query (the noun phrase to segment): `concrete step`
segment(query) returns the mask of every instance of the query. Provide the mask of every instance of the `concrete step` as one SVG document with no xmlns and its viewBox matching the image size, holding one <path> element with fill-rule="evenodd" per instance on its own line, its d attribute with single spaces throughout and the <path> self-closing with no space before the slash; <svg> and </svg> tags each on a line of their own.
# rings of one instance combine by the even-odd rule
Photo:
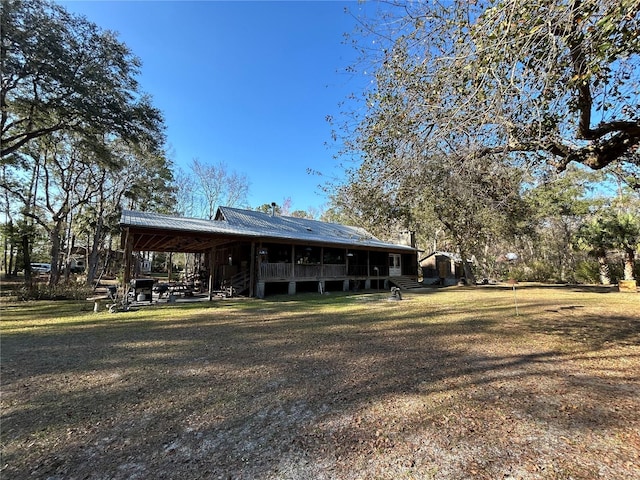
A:
<svg viewBox="0 0 640 480">
<path fill-rule="evenodd" d="M 402 290 L 408 290 L 417 288 L 421 288 L 424 286 L 410 277 L 401 276 L 399 277 L 390 277 L 389 280 L 390 282 Z"/>
</svg>

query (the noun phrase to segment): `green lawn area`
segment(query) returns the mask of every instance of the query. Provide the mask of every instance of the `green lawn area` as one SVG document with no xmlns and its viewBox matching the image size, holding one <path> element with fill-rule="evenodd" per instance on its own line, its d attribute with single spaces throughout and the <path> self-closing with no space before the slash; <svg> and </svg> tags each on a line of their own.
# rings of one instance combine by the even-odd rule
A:
<svg viewBox="0 0 640 480">
<path fill-rule="evenodd" d="M 402 301 L 389 301 L 389 293 L 309 294 L 265 299 L 222 299 L 209 303 L 162 305 L 121 313 L 93 313 L 90 302 L 0 303 L 2 451 L 0 477 L 8 479 L 130 479 L 135 478 L 218 479 L 517 479 L 640 479 L 640 295 L 606 289 L 520 285 L 515 292 L 510 287 L 442 288 L 405 293 Z"/>
</svg>

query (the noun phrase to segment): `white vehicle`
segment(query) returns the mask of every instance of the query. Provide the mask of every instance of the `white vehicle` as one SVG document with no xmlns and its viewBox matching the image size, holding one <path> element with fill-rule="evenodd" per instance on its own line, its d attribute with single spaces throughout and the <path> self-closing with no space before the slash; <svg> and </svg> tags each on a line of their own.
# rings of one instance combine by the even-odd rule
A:
<svg viewBox="0 0 640 480">
<path fill-rule="evenodd" d="M 85 263 L 83 258 L 81 257 L 71 257 L 70 260 L 70 271 L 73 273 L 80 273 L 84 271 L 85 269 Z"/>
<path fill-rule="evenodd" d="M 31 268 L 31 271 L 35 273 L 50 273 L 51 271 L 51 264 L 47 263 L 32 263 L 30 264 Z"/>
</svg>

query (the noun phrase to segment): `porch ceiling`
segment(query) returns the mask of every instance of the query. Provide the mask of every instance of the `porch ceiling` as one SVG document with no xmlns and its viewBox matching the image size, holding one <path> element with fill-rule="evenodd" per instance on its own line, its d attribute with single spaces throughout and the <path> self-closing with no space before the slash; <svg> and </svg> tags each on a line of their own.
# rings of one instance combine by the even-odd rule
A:
<svg viewBox="0 0 640 480">
<path fill-rule="evenodd" d="M 232 237 L 220 235 L 192 234 L 185 232 L 175 232 L 163 230 L 145 230 L 129 228 L 129 235 L 131 239 L 131 246 L 133 251 L 177 252 L 192 253 L 201 253 L 206 252 L 212 248 L 226 244 L 234 240 Z"/>
</svg>

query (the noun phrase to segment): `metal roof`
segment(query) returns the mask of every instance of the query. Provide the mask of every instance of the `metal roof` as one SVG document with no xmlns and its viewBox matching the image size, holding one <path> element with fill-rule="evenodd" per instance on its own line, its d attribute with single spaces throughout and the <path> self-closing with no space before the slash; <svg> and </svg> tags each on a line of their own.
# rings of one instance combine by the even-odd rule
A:
<svg viewBox="0 0 640 480">
<path fill-rule="evenodd" d="M 256 239 L 297 241 L 301 242 L 374 248 L 394 250 L 415 251 L 413 247 L 381 241 L 362 228 L 301 218 L 276 215 L 255 211 L 220 206 L 215 220 L 181 217 L 148 212 L 123 210 L 120 222 L 121 227 L 133 227 L 137 229 L 164 231 L 164 235 L 169 232 L 231 237 L 248 237 Z"/>
</svg>

